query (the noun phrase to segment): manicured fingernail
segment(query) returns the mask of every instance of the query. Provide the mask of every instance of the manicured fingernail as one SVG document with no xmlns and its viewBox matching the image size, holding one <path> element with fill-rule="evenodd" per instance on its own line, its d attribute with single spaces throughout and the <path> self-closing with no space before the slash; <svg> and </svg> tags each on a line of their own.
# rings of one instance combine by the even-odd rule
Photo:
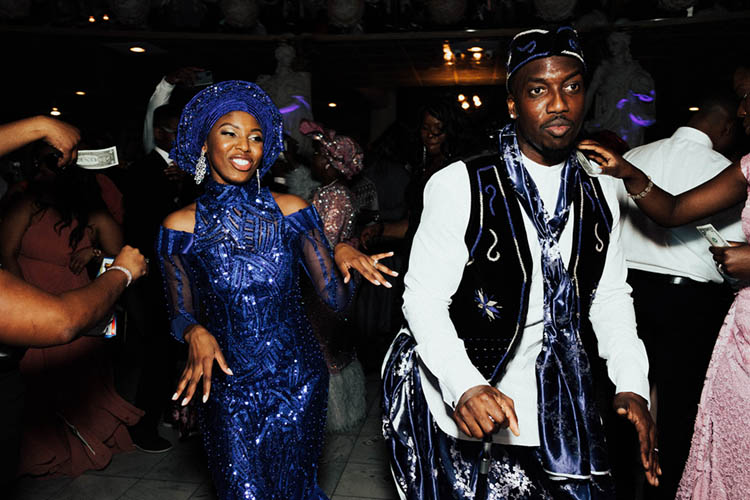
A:
<svg viewBox="0 0 750 500">
<path fill-rule="evenodd" d="M 183 399 L 181 403 L 181 406 L 186 406 L 188 403 L 188 399 L 187 397 Z"/>
<path fill-rule="evenodd" d="M 202 398 L 203 403 L 206 403 L 208 399 L 208 394 L 204 394 Z"/>
<path fill-rule="evenodd" d="M 384 281 L 384 286 L 388 288 L 392 288 L 392 284 L 391 286 L 390 282 L 386 281 L 385 283 Z"/>
<path fill-rule="evenodd" d="M 399 276 L 399 273 L 395 271 L 393 271 L 392 274 L 392 276 L 396 277 Z"/>
<path fill-rule="evenodd" d="M 172 397 L 171 399 L 174 401 L 178 399 L 179 395 L 177 392 L 175 392 Z"/>
<path fill-rule="evenodd" d="M 374 280 L 373 283 L 378 286 L 382 284 L 377 280 Z"/>
<path fill-rule="evenodd" d="M 233 374 L 232 370 L 228 368 L 227 371 L 227 372 L 229 375 L 233 375 Z"/>
</svg>

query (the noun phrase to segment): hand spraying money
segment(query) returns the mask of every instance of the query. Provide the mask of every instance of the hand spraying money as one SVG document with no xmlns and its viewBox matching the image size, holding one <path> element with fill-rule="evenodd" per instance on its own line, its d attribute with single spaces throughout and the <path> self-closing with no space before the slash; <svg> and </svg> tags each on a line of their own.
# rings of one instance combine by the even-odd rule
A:
<svg viewBox="0 0 750 500">
<path fill-rule="evenodd" d="M 95 170 L 98 169 L 103 169 L 118 165 L 119 162 L 116 145 L 108 148 L 96 150 L 78 150 L 77 165 L 82 168 Z"/>
<path fill-rule="evenodd" d="M 726 247 L 731 246 L 721 235 L 715 228 L 712 224 L 706 224 L 704 225 L 696 226 L 697 231 L 709 242 L 710 246 L 719 247 Z"/>
</svg>

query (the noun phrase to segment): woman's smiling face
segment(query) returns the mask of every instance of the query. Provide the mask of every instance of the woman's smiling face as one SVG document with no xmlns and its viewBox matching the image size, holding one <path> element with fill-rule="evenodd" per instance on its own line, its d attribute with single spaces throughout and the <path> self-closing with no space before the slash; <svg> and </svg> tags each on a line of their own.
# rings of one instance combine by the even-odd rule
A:
<svg viewBox="0 0 750 500">
<path fill-rule="evenodd" d="M 211 176 L 217 182 L 223 184 L 244 184 L 250 180 L 262 163 L 263 151 L 263 133 L 260 125 L 254 116 L 242 111 L 233 111 L 219 118 L 209 132 L 204 148 L 210 167 Z"/>
</svg>

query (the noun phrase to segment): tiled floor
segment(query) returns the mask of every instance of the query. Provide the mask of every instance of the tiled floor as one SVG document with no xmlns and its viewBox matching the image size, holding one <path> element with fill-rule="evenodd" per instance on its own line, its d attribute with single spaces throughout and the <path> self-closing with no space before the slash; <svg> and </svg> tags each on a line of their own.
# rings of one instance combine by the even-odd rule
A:
<svg viewBox="0 0 750 500">
<path fill-rule="evenodd" d="M 177 444 L 169 453 L 155 455 L 136 451 L 116 456 L 106 469 L 86 473 L 74 479 L 36 480 L 22 479 L 8 500 L 116 500 L 178 500 L 197 499 L 214 500 L 215 496 L 208 475 L 207 468 L 199 439 L 181 443 L 165 429 L 164 434 Z M 329 435 L 324 448 L 319 479 L 321 486 L 332 500 L 397 499 L 387 462 L 386 451 L 381 432 L 379 379 L 371 376 L 368 380 L 368 416 L 359 430 L 351 433 Z"/>
</svg>

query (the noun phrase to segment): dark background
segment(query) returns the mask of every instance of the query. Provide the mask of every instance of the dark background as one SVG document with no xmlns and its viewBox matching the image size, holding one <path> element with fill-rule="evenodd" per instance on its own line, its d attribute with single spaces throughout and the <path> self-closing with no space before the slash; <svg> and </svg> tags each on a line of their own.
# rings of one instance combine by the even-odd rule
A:
<svg viewBox="0 0 750 500">
<path fill-rule="evenodd" d="M 97 137 L 100 142 L 115 141 L 128 154 L 137 155 L 145 106 L 154 88 L 164 74 L 183 65 L 201 66 L 213 71 L 215 81 L 227 79 L 255 80 L 260 74 L 273 74 L 276 64 L 273 50 L 282 39 L 297 48 L 296 69 L 311 72 L 315 118 L 368 144 L 373 139 L 370 128 L 370 114 L 386 104 L 387 96 L 395 93 L 397 118 L 412 123 L 418 105 L 429 95 L 480 95 L 484 106 L 469 111 L 474 122 L 486 127 L 505 121 L 505 50 L 511 37 L 523 28 L 544 23 L 526 11 L 514 15 L 515 26 L 487 26 L 492 22 L 467 19 L 459 26 L 417 25 L 390 24 L 371 14 L 363 28 L 373 32 L 342 32 L 318 19 L 274 24 L 273 11 L 264 13 L 269 34 L 259 35 L 213 27 L 220 13 L 209 10 L 199 27 L 177 27 L 161 21 L 158 12 L 152 12 L 147 26 L 123 26 L 113 21 L 90 23 L 79 14 L 59 17 L 36 1 L 29 17 L 0 24 L 0 43 L 2 47 L 2 93 L 0 99 L 0 122 L 36 114 L 48 114 L 53 105 L 59 108 L 63 119 L 81 127 L 85 136 Z M 632 35 L 631 54 L 656 80 L 657 123 L 647 130 L 646 141 L 666 136 L 689 118 L 688 106 L 694 105 L 703 93 L 713 88 L 731 89 L 731 73 L 738 63 L 750 64 L 750 11 L 743 10 L 744 2 L 729 2 L 732 9 L 715 12 L 712 4 L 705 15 L 689 18 L 653 8 L 656 2 L 612 1 L 607 16 L 612 18 L 625 13 L 632 19 L 580 30 L 591 71 L 606 54 L 605 38 L 613 29 L 628 32 Z M 454 50 L 480 44 L 493 54 L 480 64 L 444 65 L 442 47 L 448 41 Z M 185 102 L 195 89 L 177 88 L 172 102 Z M 132 44 L 146 47 L 146 53 L 137 54 L 127 51 Z M 101 2 L 90 2 L 94 13 L 101 17 Z M 76 89 L 86 91 L 86 96 L 75 96 Z M 331 101 L 338 103 L 336 109 L 326 106 Z M 579 7 L 594 3 L 581 1 Z M 667 14 L 672 17 L 649 18 Z"/>
</svg>

